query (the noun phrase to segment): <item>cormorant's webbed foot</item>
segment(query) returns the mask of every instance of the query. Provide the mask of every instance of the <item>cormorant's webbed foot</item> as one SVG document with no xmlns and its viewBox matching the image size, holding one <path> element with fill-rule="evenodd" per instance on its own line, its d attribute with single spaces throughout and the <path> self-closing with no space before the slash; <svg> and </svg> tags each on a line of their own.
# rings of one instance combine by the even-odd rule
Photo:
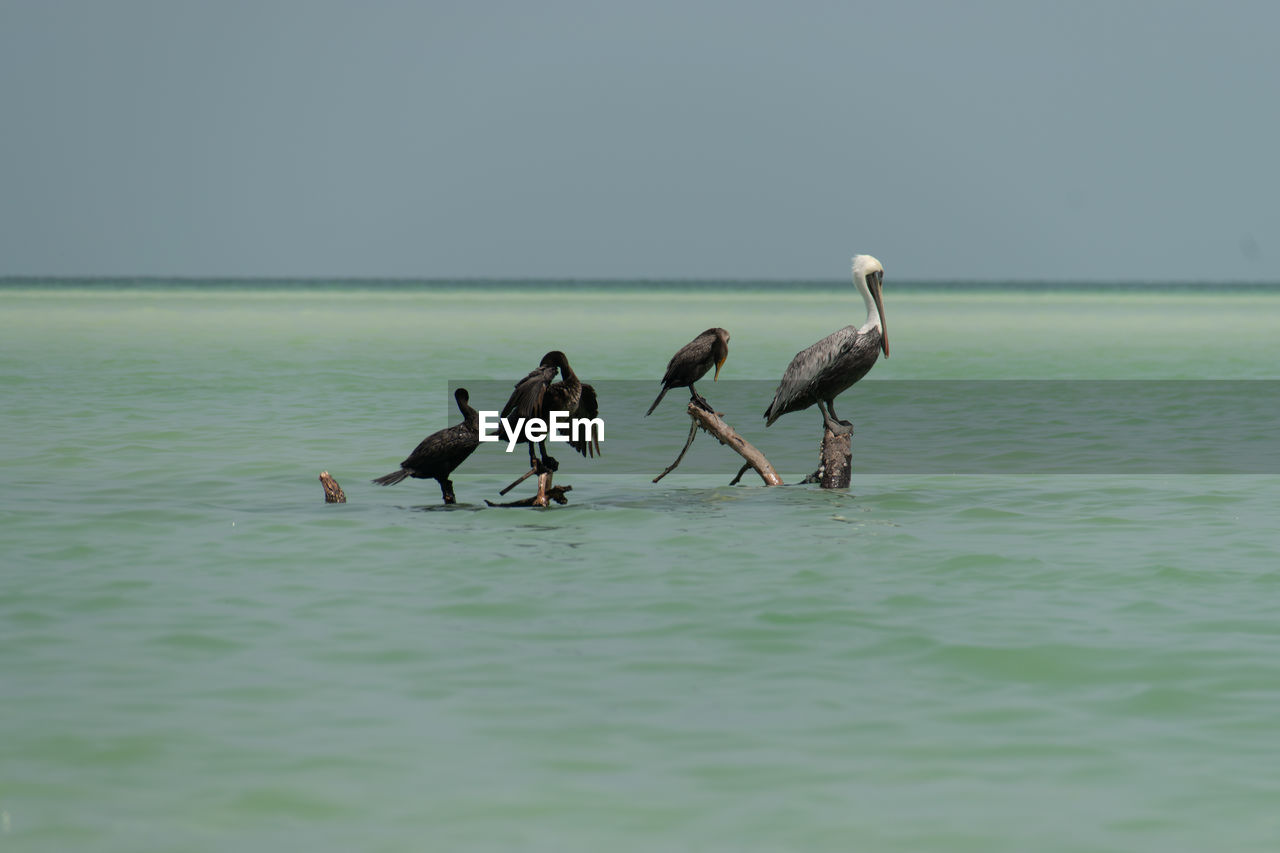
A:
<svg viewBox="0 0 1280 853">
<path fill-rule="evenodd" d="M 707 400 L 699 393 L 696 390 L 691 383 L 689 386 L 691 397 L 691 401 L 700 408 L 712 414 L 715 414 L 715 410 Z"/>
<path fill-rule="evenodd" d="M 557 471 L 559 466 L 558 461 L 554 458 L 550 456 L 542 456 L 541 465 L 548 471 L 553 473 Z M 539 473 L 543 473 L 540 470 Z"/>
</svg>

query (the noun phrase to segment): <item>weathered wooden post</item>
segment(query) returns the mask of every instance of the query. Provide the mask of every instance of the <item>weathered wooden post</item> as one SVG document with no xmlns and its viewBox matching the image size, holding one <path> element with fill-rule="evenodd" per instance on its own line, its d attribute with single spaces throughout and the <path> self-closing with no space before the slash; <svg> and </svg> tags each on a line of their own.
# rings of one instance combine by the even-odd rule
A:
<svg viewBox="0 0 1280 853">
<path fill-rule="evenodd" d="M 824 433 L 821 449 L 822 471 L 819 483 L 823 489 L 844 489 L 850 487 L 851 477 L 851 432 L 837 435 L 827 429 Z"/>
<path fill-rule="evenodd" d="M 822 488 L 833 489 L 849 488 L 851 480 L 851 434 L 836 435 L 829 430 L 824 430 L 824 436 L 820 446 L 820 467 L 801 481 L 804 484 L 818 483 Z"/>
</svg>

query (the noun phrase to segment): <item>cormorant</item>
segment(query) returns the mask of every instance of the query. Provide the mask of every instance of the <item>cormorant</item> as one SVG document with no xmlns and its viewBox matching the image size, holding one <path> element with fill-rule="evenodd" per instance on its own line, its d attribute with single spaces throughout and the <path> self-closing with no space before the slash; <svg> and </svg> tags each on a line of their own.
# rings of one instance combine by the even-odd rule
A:
<svg viewBox="0 0 1280 853">
<path fill-rule="evenodd" d="M 384 486 L 396 484 L 409 477 L 425 479 L 432 478 L 438 480 L 445 504 L 455 504 L 455 497 L 449 476 L 479 446 L 478 412 L 469 405 L 469 392 L 463 388 L 458 388 L 454 394 L 457 405 L 463 416 L 461 423 L 441 430 L 426 437 L 401 464 L 401 469 L 371 481 Z"/>
<path fill-rule="evenodd" d="M 581 382 L 570 366 L 565 354 L 560 351 L 552 351 L 545 354 L 538 367 L 517 383 L 499 416 L 513 424 L 517 418 L 537 418 L 549 424 L 551 411 L 567 411 L 569 419 L 598 417 L 598 400 L 593 386 Z M 586 457 L 600 454 L 599 437 L 580 436 L 578 441 L 569 441 L 570 446 Z M 547 454 L 546 441 L 542 440 L 538 449 L 545 469 L 553 472 L 558 470 L 558 462 Z M 534 446 L 530 442 L 529 451 L 531 467 L 538 469 Z M 522 444 L 527 440 L 522 431 L 517 441 Z M 558 368 L 562 380 L 553 383 Z"/>
<path fill-rule="evenodd" d="M 648 416 L 654 411 L 667 391 L 676 387 L 689 387 L 692 401 L 708 411 L 714 411 L 710 405 L 694 388 L 694 382 L 702 378 L 714 364 L 716 371 L 713 381 L 718 380 L 719 370 L 727 358 L 730 335 L 724 328 L 709 328 L 680 349 L 669 361 L 662 382 L 662 389 L 644 416 Z"/>
</svg>

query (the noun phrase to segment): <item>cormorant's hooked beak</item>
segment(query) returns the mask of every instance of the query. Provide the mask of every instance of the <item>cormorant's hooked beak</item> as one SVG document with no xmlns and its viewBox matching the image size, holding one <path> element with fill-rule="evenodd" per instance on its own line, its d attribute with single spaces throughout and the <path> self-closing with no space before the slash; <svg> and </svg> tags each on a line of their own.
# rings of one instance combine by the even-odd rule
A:
<svg viewBox="0 0 1280 853">
<path fill-rule="evenodd" d="M 716 369 L 713 381 L 718 381 L 718 375 L 722 366 L 727 359 L 727 355 L 716 362 Z"/>
<path fill-rule="evenodd" d="M 882 284 L 883 272 L 878 271 L 869 276 L 869 287 L 880 318 L 881 332 L 881 347 L 885 357 L 889 358 L 889 345 L 887 333 L 887 326 L 882 301 Z"/>
</svg>

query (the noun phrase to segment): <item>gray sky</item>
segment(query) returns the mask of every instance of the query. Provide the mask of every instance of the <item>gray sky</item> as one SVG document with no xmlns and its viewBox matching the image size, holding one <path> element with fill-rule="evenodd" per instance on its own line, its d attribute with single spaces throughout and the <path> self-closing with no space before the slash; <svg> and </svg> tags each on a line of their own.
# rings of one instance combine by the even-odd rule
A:
<svg viewBox="0 0 1280 853">
<path fill-rule="evenodd" d="M 0 0 L 0 275 L 157 275 L 844 278 L 853 253 L 873 252 L 901 279 L 1280 280 L 1280 4 L 1269 2 L 926 3 L 586 2 L 328 2 L 324 0 Z"/>
</svg>

